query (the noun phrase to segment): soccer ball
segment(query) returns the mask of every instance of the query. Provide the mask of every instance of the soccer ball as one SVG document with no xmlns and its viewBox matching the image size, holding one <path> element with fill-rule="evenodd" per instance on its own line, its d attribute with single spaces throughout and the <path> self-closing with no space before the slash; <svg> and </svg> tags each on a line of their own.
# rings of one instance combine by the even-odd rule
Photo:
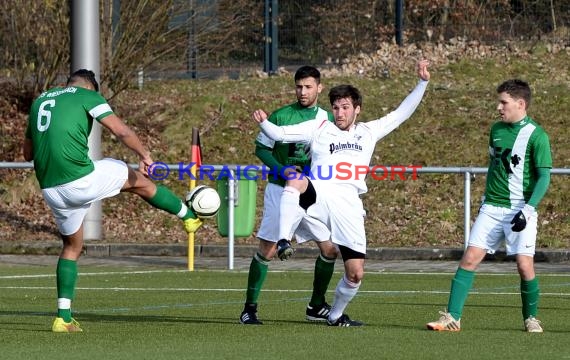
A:
<svg viewBox="0 0 570 360">
<path fill-rule="evenodd" d="M 186 194 L 186 205 L 200 218 L 210 218 L 215 216 L 220 208 L 221 202 L 219 195 L 216 190 L 211 187 L 203 185 L 199 185 Z"/>
</svg>

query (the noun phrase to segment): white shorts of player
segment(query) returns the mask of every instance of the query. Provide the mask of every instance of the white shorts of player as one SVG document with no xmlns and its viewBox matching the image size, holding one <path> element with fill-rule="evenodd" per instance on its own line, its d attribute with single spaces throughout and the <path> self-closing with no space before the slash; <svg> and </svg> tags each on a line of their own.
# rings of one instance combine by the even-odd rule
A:
<svg viewBox="0 0 570 360">
<path fill-rule="evenodd" d="M 264 194 L 264 203 L 263 214 L 260 227 L 257 233 L 257 237 L 264 240 L 276 243 L 279 239 L 280 201 L 283 187 L 271 183 L 267 183 Z M 330 240 L 330 230 L 321 222 L 306 215 L 301 221 L 295 233 L 295 238 L 297 243 L 301 243 L 313 240 L 318 242 L 323 241 Z"/>
<path fill-rule="evenodd" d="M 56 223 L 60 233 L 64 235 L 71 235 L 78 231 L 92 202 L 111 197 L 118 194 L 128 178 L 128 168 L 126 162 L 108 158 L 94 161 L 94 171 L 86 176 L 71 182 L 42 190 L 43 196 L 54 215 Z"/>
<path fill-rule="evenodd" d="M 327 225 L 331 232 L 331 239 L 333 243 L 347 247 L 357 252 L 366 254 L 366 237 L 364 224 L 365 214 L 362 202 L 356 189 L 350 184 L 335 183 L 325 180 L 312 180 L 312 182 L 317 194 L 317 200 L 315 204 L 308 208 L 307 213 L 309 216 L 322 222 Z"/>
<path fill-rule="evenodd" d="M 487 250 L 491 254 L 498 250 L 504 240 L 507 255 L 513 255 L 517 254 L 522 255 L 534 256 L 536 243 L 538 215 L 536 211 L 528 222 L 525 229 L 520 232 L 514 232 L 511 230 L 512 224 L 510 223 L 515 215 L 522 207 L 513 209 L 484 204 L 481 208 L 471 231 L 468 245 Z"/>
</svg>

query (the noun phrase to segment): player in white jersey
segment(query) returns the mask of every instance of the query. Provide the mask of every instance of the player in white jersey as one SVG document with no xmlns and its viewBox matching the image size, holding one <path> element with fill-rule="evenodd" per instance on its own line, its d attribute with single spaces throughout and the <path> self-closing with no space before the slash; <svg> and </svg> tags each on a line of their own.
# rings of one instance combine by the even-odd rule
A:
<svg viewBox="0 0 570 360">
<path fill-rule="evenodd" d="M 242 325 L 258 325 L 262 324 L 257 315 L 258 302 L 268 271 L 271 260 L 276 254 L 282 261 L 287 259 L 294 253 L 290 241 L 279 238 L 280 201 L 282 192 L 286 182 L 284 178 L 276 175 L 280 173 L 296 172 L 295 167 L 303 167 L 311 162 L 303 144 L 288 143 L 284 144 L 273 141 L 260 132 L 256 140 L 255 154 L 264 164 L 277 174 L 267 176 L 268 183 L 264 191 L 263 214 L 257 235 L 259 246 L 251 261 L 247 280 L 246 297 L 243 310 L 239 320 Z M 315 261 L 313 284 L 313 291 L 305 312 L 307 321 L 326 321 L 330 307 L 325 298 L 328 287 L 333 274 L 338 251 L 330 239 L 330 233 L 327 227 L 319 221 L 307 216 L 300 224 L 296 231 L 295 237 L 298 244 L 308 241 L 314 241 L 321 252 Z M 297 102 L 276 109 L 267 120 L 280 126 L 296 124 L 315 119 L 333 122 L 334 118 L 331 113 L 318 106 L 318 98 L 323 88 L 320 71 L 312 66 L 303 66 L 296 70 L 294 77 Z"/>
<path fill-rule="evenodd" d="M 535 273 L 533 259 L 535 252 L 538 216 L 536 208 L 549 188 L 552 160 L 549 139 L 545 131 L 526 114 L 531 98 L 530 86 L 522 80 L 514 79 L 503 82 L 497 89 L 498 99 L 497 109 L 501 120 L 492 125 L 489 140 L 489 152 L 490 158 L 484 200 L 471 231 L 467 249 L 463 255 L 451 284 L 447 310 L 440 312 L 440 319 L 427 324 L 428 329 L 438 331 L 460 331 L 460 322 L 465 302 L 474 280 L 476 269 L 487 253 L 495 252 L 505 242 L 507 255 L 515 255 L 520 279 L 523 322 L 525 330 L 532 333 L 543 333 L 540 321 L 536 319 L 539 296 L 538 280 Z"/>
<path fill-rule="evenodd" d="M 333 305 L 327 320 L 329 326 L 361 326 L 361 322 L 352 320 L 343 312 L 357 292 L 364 274 L 364 262 L 366 251 L 366 238 L 364 224 L 365 212 L 359 195 L 367 191 L 365 179 L 376 142 L 394 130 L 412 115 L 420 103 L 429 80 L 428 61 L 422 60 L 417 63 L 417 70 L 420 80 L 417 86 L 406 98 L 396 110 L 379 119 L 363 123 L 356 120 L 362 106 L 362 97 L 358 89 L 350 85 L 342 85 L 332 88 L 329 93 L 329 97 L 336 123 L 314 120 L 295 125 L 279 127 L 266 120 L 268 115 L 262 110 L 257 110 L 252 117 L 259 123 L 262 131 L 274 141 L 307 143 L 310 147 L 311 161 L 311 174 L 307 176 L 296 176 L 288 180 L 283 192 L 281 200 L 280 238 L 291 239 L 293 233 L 302 218 L 306 214 L 319 220 L 328 226 L 331 231 L 331 239 L 338 247 L 344 262 L 345 273 L 337 285 Z"/>
</svg>

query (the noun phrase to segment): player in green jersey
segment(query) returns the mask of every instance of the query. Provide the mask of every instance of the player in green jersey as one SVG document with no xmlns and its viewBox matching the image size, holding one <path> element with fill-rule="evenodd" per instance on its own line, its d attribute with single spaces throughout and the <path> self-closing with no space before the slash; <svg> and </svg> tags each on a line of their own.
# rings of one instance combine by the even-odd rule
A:
<svg viewBox="0 0 570 360">
<path fill-rule="evenodd" d="M 74 297 L 77 277 L 77 263 L 83 248 L 83 220 L 92 202 L 114 196 L 124 191 L 139 195 L 151 205 L 182 218 L 186 232 L 195 232 L 201 225 L 201 221 L 177 196 L 164 186 L 157 186 L 145 176 L 153 162 L 149 152 L 142 144 L 137 136 L 112 110 L 109 104 L 98 92 L 98 85 L 93 71 L 81 69 L 71 75 L 65 88 L 54 88 L 43 93 L 32 102 L 23 147 L 24 158 L 28 161 L 34 161 L 34 168 L 43 196 L 53 213 L 63 244 L 56 271 L 58 314 L 52 326 L 54 332 L 81 332 L 81 328 L 71 313 L 71 303 Z M 109 158 L 93 161 L 88 157 L 88 139 L 94 119 L 112 132 L 118 139 L 139 157 L 139 171 L 134 170 L 121 161 Z"/>
<path fill-rule="evenodd" d="M 259 239 L 259 247 L 250 264 L 244 309 L 240 316 L 239 323 L 259 325 L 263 323 L 257 318 L 257 301 L 267 273 L 269 263 L 276 254 L 282 261 L 292 256 L 293 250 L 289 241 L 279 239 L 280 201 L 285 179 L 279 176 L 270 175 L 264 194 L 264 207 L 262 220 L 257 235 Z M 313 293 L 306 311 L 306 319 L 310 321 L 326 321 L 330 308 L 324 298 L 333 273 L 337 250 L 330 240 L 330 233 L 325 225 L 307 216 L 302 221 L 295 235 L 297 243 L 314 240 L 320 249 L 320 255 L 316 258 L 313 286 Z M 317 106 L 318 96 L 322 90 L 319 70 L 311 66 L 301 66 L 294 75 L 297 102 L 283 107 L 273 112 L 268 120 L 280 126 L 295 124 L 314 119 L 334 121 L 332 114 Z M 306 167 L 310 162 L 304 144 L 290 144 L 276 143 L 260 132 L 256 140 L 256 156 L 276 173 L 287 175 L 289 171 L 295 171 L 295 167 Z"/>
<path fill-rule="evenodd" d="M 536 209 L 549 188 L 552 160 L 548 134 L 526 113 L 531 99 L 531 90 L 526 82 L 517 79 L 504 82 L 497 89 L 500 121 L 492 125 L 489 140 L 490 163 L 488 170 L 484 200 L 471 232 L 467 247 L 452 282 L 447 309 L 438 320 L 427 324 L 427 329 L 439 331 L 459 331 L 463 307 L 473 283 L 476 269 L 487 253 L 494 253 L 504 241 L 507 255 L 515 255 L 519 274 L 524 328 L 527 332 L 536 333 L 543 332 L 540 321 L 536 319 L 539 296 L 539 287 L 535 272 L 533 259 L 535 252 L 538 216 Z"/>
</svg>

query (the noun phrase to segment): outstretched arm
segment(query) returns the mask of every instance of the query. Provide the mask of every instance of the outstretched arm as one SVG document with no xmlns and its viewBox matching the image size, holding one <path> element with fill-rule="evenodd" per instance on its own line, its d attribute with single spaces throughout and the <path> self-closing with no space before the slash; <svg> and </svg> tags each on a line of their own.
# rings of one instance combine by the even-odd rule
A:
<svg viewBox="0 0 570 360">
<path fill-rule="evenodd" d="M 429 61 L 424 59 L 417 62 L 417 73 L 421 80 L 425 81 L 429 81 L 431 76 L 428 70 L 429 62 Z"/>
<path fill-rule="evenodd" d="M 255 154 L 262 162 L 265 165 L 272 169 L 278 169 L 280 172 L 284 165 L 273 155 L 273 150 L 276 144 L 276 142 L 268 137 L 261 131 L 260 131 L 255 141 Z M 277 119 L 268 118 L 268 121 L 273 123 L 277 121 Z M 255 120 L 254 114 L 252 114 L 252 118 Z M 260 117 L 264 118 L 267 116 L 262 116 Z"/>
<path fill-rule="evenodd" d="M 415 111 L 419 105 L 425 92 L 429 80 L 431 76 L 427 68 L 430 63 L 426 60 L 422 60 L 417 63 L 417 72 L 420 80 L 416 87 L 402 102 L 397 109 L 380 119 L 372 121 L 367 123 L 374 131 L 376 135 L 376 142 L 394 130 L 411 116 Z"/>
<path fill-rule="evenodd" d="M 112 114 L 102 119 L 100 123 L 111 131 L 123 144 L 136 153 L 139 158 L 139 171 L 147 176 L 148 172 L 148 167 L 154 162 L 150 156 L 150 152 L 142 145 L 142 143 L 138 137 L 119 117 L 114 114 Z"/>
<path fill-rule="evenodd" d="M 252 115 L 252 119 L 259 124 L 262 132 L 269 138 L 274 141 L 278 141 L 286 143 L 298 142 L 303 143 L 309 143 L 312 137 L 314 131 L 317 127 L 321 120 L 310 120 L 295 125 L 283 126 L 278 126 L 267 120 L 267 114 L 262 110 L 256 110 Z"/>
</svg>

